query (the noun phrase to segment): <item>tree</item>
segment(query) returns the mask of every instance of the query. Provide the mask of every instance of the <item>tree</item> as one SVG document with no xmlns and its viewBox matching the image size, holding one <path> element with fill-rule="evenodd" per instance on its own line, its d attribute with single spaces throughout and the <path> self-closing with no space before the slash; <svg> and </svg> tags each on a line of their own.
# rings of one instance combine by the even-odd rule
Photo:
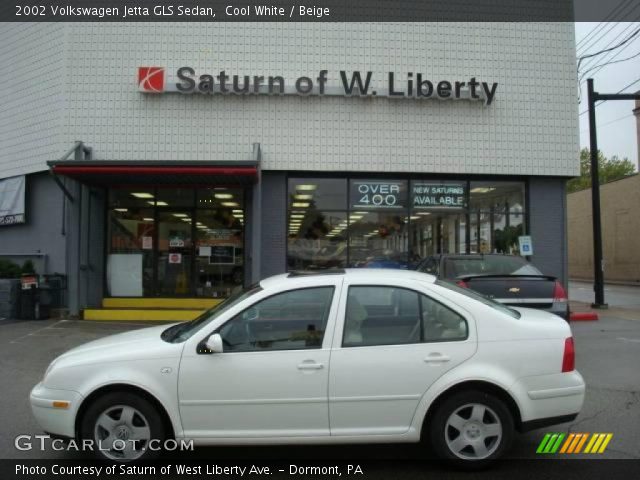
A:
<svg viewBox="0 0 640 480">
<path fill-rule="evenodd" d="M 616 180 L 635 173 L 635 165 L 626 158 L 622 159 L 615 155 L 608 159 L 600 152 L 598 152 L 598 166 L 599 180 L 601 184 Z M 567 188 L 569 193 L 592 187 L 591 185 L 590 150 L 584 147 L 580 152 L 580 176 L 570 180 L 567 184 Z"/>
</svg>

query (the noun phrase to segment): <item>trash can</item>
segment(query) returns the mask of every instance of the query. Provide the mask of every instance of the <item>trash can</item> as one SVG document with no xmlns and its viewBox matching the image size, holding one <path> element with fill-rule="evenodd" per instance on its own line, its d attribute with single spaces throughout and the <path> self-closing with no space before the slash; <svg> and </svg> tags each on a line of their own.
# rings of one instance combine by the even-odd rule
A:
<svg viewBox="0 0 640 480">
<path fill-rule="evenodd" d="M 22 274 L 21 281 L 22 288 L 20 296 L 20 319 L 27 320 L 41 320 L 50 318 L 51 310 L 51 305 L 53 300 L 52 289 L 48 283 L 42 282 L 37 274 Z"/>
<path fill-rule="evenodd" d="M 49 319 L 51 316 L 51 309 L 53 298 L 53 290 L 49 284 L 45 283 L 41 283 L 39 287 L 36 291 L 35 316 L 35 320 L 40 320 Z"/>
<path fill-rule="evenodd" d="M 28 289 L 23 288 L 20 294 L 20 301 L 19 318 L 23 320 L 35 320 L 36 316 L 37 288 L 35 284 L 31 284 Z"/>
</svg>

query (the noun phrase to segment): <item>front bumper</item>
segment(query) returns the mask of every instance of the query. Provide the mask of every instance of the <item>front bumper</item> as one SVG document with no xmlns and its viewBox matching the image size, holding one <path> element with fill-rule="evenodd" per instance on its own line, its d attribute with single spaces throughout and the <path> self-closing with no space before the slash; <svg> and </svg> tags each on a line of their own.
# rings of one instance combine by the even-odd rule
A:
<svg viewBox="0 0 640 480">
<path fill-rule="evenodd" d="M 30 401 L 33 413 L 38 423 L 44 431 L 55 436 L 75 438 L 75 418 L 83 398 L 79 393 L 73 391 L 63 390 L 57 390 L 46 388 L 41 382 L 32 389 L 30 396 Z M 58 408 L 54 407 L 54 402 L 68 403 L 67 408 Z"/>
</svg>

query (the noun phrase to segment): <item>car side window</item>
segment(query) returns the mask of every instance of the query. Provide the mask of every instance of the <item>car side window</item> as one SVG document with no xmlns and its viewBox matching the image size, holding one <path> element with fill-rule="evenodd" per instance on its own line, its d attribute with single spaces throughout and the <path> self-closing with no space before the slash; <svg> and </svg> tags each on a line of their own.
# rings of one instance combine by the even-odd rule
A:
<svg viewBox="0 0 640 480">
<path fill-rule="evenodd" d="M 466 320 L 454 311 L 429 297 L 409 289 L 386 286 L 351 286 L 348 291 L 342 345 L 348 347 L 410 344 L 424 342 L 434 342 L 464 340 L 469 336 Z"/>
<path fill-rule="evenodd" d="M 334 287 L 328 286 L 287 291 L 259 301 L 224 324 L 218 331 L 223 341 L 224 352 L 242 352 L 308 349 L 321 348 L 327 321 L 333 297 Z"/>
<path fill-rule="evenodd" d="M 421 305 L 423 341 L 428 342 L 455 341 L 465 340 L 468 336 L 468 326 L 466 320 L 456 312 L 439 302 L 425 295 L 420 295 Z"/>
<path fill-rule="evenodd" d="M 382 286 L 351 286 L 348 292 L 343 337 L 343 346 L 348 347 L 416 343 L 420 342 L 420 318 L 419 297 L 417 292 L 402 288 Z"/>
</svg>

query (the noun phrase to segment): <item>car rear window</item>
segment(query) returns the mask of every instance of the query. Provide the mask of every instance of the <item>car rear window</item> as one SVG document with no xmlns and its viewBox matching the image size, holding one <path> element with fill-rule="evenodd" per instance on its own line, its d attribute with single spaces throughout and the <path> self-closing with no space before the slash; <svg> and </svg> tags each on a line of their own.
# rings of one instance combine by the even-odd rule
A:
<svg viewBox="0 0 640 480">
<path fill-rule="evenodd" d="M 520 319 L 520 313 L 514 309 L 508 307 L 483 295 L 468 288 L 463 288 L 450 282 L 441 280 L 436 280 L 435 284 L 464 295 L 480 302 L 492 308 L 510 316 L 513 318 Z"/>
<path fill-rule="evenodd" d="M 543 275 L 537 268 L 530 264 L 523 258 L 515 256 L 483 256 L 485 257 L 457 258 L 449 258 L 445 260 L 447 275 L 448 278 L 456 278 L 469 275 Z"/>
</svg>

